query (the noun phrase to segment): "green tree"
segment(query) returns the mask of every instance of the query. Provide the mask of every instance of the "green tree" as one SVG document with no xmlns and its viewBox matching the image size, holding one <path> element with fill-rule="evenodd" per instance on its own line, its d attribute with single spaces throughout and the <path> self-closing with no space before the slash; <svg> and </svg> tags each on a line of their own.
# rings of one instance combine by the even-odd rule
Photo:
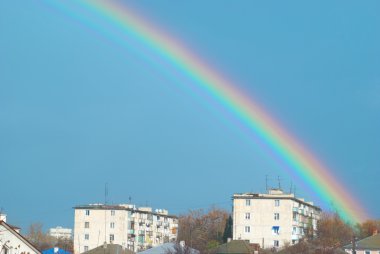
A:
<svg viewBox="0 0 380 254">
<path fill-rule="evenodd" d="M 230 238 L 232 239 L 233 235 L 232 234 L 233 221 L 231 215 L 230 215 L 227 220 L 226 223 L 223 235 L 223 243 L 226 243 L 229 237 Z"/>
</svg>

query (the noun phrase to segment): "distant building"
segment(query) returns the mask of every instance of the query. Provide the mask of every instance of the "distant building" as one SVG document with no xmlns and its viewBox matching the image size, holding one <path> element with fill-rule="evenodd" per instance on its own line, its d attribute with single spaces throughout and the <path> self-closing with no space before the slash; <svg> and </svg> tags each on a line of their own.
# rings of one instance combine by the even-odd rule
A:
<svg viewBox="0 0 380 254">
<path fill-rule="evenodd" d="M 6 223 L 6 216 L 2 214 L 0 222 L 0 254 L 41 254 L 28 240 L 19 233 L 20 228 L 10 225 Z"/>
<path fill-rule="evenodd" d="M 317 221 L 320 217 L 321 209 L 310 202 L 305 202 L 302 198 L 297 198 L 292 194 L 285 194 L 282 190 L 272 189 L 266 194 L 257 194 L 253 193 L 237 194 L 233 194 L 233 240 L 246 240 L 253 244 L 257 244 L 262 248 L 282 248 L 286 244 L 295 244 L 308 233 L 314 234 L 317 229 Z"/>
<path fill-rule="evenodd" d="M 48 231 L 48 234 L 58 239 L 60 238 L 65 239 L 71 239 L 72 237 L 72 229 L 68 228 L 64 228 L 60 226 L 58 226 L 54 228 L 50 228 Z"/>
<path fill-rule="evenodd" d="M 356 254 L 379 254 L 380 252 L 380 235 L 376 230 L 373 235 L 356 242 Z M 343 247 L 346 253 L 353 254 L 353 248 L 352 244 L 350 244 Z"/>
<path fill-rule="evenodd" d="M 149 207 L 143 207 L 137 208 L 136 206 L 128 204 L 114 205 L 93 204 L 74 207 L 75 211 L 74 234 L 74 253 L 77 254 L 93 249 L 106 243 L 118 244 L 125 248 L 135 252 L 154 247 L 167 242 L 176 241 L 177 237 L 178 219 L 176 216 L 169 215 L 167 210 L 157 209 L 154 211 Z"/>
</svg>

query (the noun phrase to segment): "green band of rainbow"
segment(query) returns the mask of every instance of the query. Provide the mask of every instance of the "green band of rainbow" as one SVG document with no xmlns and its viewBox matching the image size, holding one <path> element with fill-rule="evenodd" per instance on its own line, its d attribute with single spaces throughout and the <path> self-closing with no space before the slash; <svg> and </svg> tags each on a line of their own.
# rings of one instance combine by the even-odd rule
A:
<svg viewBox="0 0 380 254">
<path fill-rule="evenodd" d="M 206 64 L 196 55 L 174 38 L 136 14 L 121 3 L 110 0 L 82 0 L 78 2 L 82 7 L 94 13 L 105 20 L 116 28 L 133 36 L 147 47 L 188 77 L 193 80 L 193 84 L 204 90 L 215 100 L 233 115 L 266 144 L 302 179 L 328 204 L 333 203 L 335 208 L 344 219 L 353 222 L 359 222 L 369 217 L 363 208 L 347 189 L 334 178 L 329 169 L 318 160 L 292 136 L 288 132 L 254 101 L 246 96 L 239 88 L 210 66 Z"/>
</svg>

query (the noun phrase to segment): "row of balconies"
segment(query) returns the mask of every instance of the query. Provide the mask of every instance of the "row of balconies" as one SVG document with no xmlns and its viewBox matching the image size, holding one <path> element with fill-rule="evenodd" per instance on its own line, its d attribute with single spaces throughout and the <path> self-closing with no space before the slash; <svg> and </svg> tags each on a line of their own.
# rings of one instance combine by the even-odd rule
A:
<svg viewBox="0 0 380 254">
<path fill-rule="evenodd" d="M 138 230 L 137 232 L 134 230 L 128 230 L 128 239 L 131 239 L 135 237 L 136 236 L 135 232 L 140 236 L 147 235 L 151 237 L 155 234 L 154 233 L 152 230 L 146 231 L 142 230 Z M 164 235 L 176 235 L 169 231 L 165 231 L 167 232 L 155 232 L 156 237 L 162 237 Z"/>
<path fill-rule="evenodd" d="M 309 209 L 305 209 L 297 207 L 293 207 L 293 212 L 295 212 L 301 215 L 307 216 L 310 217 L 314 216 L 314 214 L 311 210 L 310 212 Z"/>
<path fill-rule="evenodd" d="M 175 224 L 170 225 L 169 223 L 164 223 L 160 222 L 162 223 L 157 223 L 156 225 L 149 223 L 139 223 L 138 226 L 134 224 L 133 223 L 130 229 L 148 229 L 152 227 L 153 226 L 154 226 L 158 229 L 157 230 L 164 228 L 162 229 L 176 228 L 179 226 Z"/>
</svg>

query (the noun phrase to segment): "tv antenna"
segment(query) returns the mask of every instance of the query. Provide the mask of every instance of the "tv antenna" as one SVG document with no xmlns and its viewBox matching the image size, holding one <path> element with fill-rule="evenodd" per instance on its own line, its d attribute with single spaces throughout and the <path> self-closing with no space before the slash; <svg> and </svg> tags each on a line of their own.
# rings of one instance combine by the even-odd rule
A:
<svg viewBox="0 0 380 254">
<path fill-rule="evenodd" d="M 105 183 L 105 194 L 104 192 L 105 198 L 105 204 L 109 203 L 108 202 L 108 183 Z"/>
</svg>

